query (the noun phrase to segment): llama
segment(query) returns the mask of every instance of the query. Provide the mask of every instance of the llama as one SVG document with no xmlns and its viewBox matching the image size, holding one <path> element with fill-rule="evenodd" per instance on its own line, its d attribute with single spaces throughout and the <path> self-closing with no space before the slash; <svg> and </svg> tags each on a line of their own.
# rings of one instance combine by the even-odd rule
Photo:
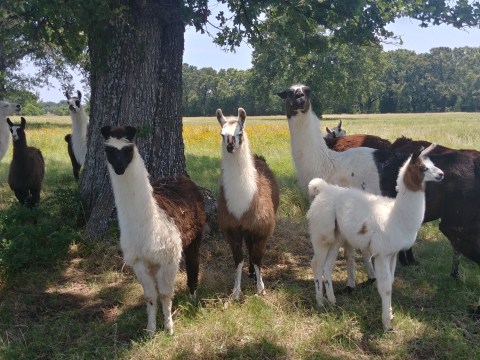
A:
<svg viewBox="0 0 480 360">
<path fill-rule="evenodd" d="M 427 156 L 436 145 L 432 144 L 429 148 L 412 154 L 400 169 L 397 181 L 398 196 L 394 199 L 367 193 L 353 188 L 349 189 L 330 184 L 316 177 L 309 184 L 310 195 L 315 197 L 307 214 L 310 238 L 314 251 L 312 263 L 318 305 L 323 305 L 323 288 L 325 288 L 328 301 L 335 303 L 332 281 L 333 266 L 341 243 L 345 243 L 350 247 L 368 250 L 373 257 L 378 290 L 382 300 L 382 321 L 385 330 L 390 330 L 392 317 L 391 295 L 397 256 L 398 252 L 413 245 L 422 222 L 425 209 L 425 184 L 429 181 L 437 182 L 443 180 L 444 174 Z"/>
<path fill-rule="evenodd" d="M 203 236 L 206 218 L 202 197 L 198 188 L 191 180 L 184 176 L 162 178 L 151 183 L 144 163 L 133 140 L 137 129 L 130 126 L 105 126 L 100 130 L 105 139 L 105 149 L 109 173 L 114 195 L 120 230 L 120 243 L 125 263 L 132 268 L 143 288 L 147 306 L 147 331 L 152 335 L 156 329 L 157 301 L 160 297 L 164 318 L 164 330 L 173 335 L 173 323 L 171 311 L 175 279 L 183 249 L 187 274 L 187 283 L 191 297 L 195 299 L 198 283 L 199 261 L 199 251 Z"/>
<path fill-rule="evenodd" d="M 219 227 L 222 231 L 231 248 L 236 268 L 234 286 L 232 296 L 235 300 L 239 299 L 241 292 L 241 279 L 243 264 L 243 240 L 249 253 L 249 275 L 256 279 L 257 293 L 261 295 L 265 294 L 265 288 L 261 274 L 261 264 L 267 240 L 272 234 L 275 228 L 276 214 L 279 204 L 279 190 L 274 176 L 263 157 L 251 154 L 249 141 L 245 129 L 246 111 L 242 108 L 238 108 L 238 119 L 233 117 L 226 120 L 220 108 L 216 112 L 217 120 L 222 128 L 221 133 L 223 140 L 222 146 L 221 177 L 220 192 L 217 210 Z"/>
<path fill-rule="evenodd" d="M 72 141 L 72 137 L 71 134 L 67 134 L 64 139 L 67 143 L 67 150 L 71 161 L 73 174 L 75 179 L 78 181 L 79 179 L 79 174 L 81 166 L 77 161 L 73 151 Z"/>
<path fill-rule="evenodd" d="M 297 176 L 297 186 L 307 195 L 307 186 L 311 179 L 319 177 L 330 183 L 346 187 L 359 188 L 370 193 L 381 194 L 380 185 L 379 170 L 381 166 L 376 157 L 375 149 L 363 147 L 352 149 L 342 152 L 336 152 L 329 149 L 326 145 L 319 127 L 319 120 L 312 109 L 310 97 L 311 91 L 308 86 L 300 85 L 294 85 L 288 89 L 276 94 L 285 100 L 286 111 L 291 141 L 291 149 Z M 355 275 L 354 254 L 346 247 L 347 269 L 348 273 L 347 290 L 355 288 Z M 362 253 L 369 278 L 366 284 L 374 282 L 374 272 L 370 262 L 368 253 Z"/>
<path fill-rule="evenodd" d="M 353 148 L 363 147 L 367 147 L 385 151 L 390 151 L 391 147 L 391 143 L 390 141 L 374 135 L 358 134 L 350 135 L 346 135 L 342 136 L 340 132 L 339 132 L 336 137 L 325 137 L 325 141 L 327 146 L 331 149 L 338 152 L 344 151 Z"/>
<path fill-rule="evenodd" d="M 327 126 L 326 128 L 326 132 L 327 132 L 324 137 L 326 139 L 332 139 L 346 136 L 346 132 L 343 128 L 342 130 L 342 120 L 340 120 L 338 125 L 335 127 L 331 129 L 330 130 Z"/>
<path fill-rule="evenodd" d="M 453 255 L 452 266 L 450 275 L 457 279 L 459 275 L 459 269 L 460 257 L 462 253 L 468 258 L 480 263 L 480 251 L 475 249 L 480 247 L 480 239 L 478 225 L 480 218 L 472 219 L 471 215 L 464 216 L 465 209 L 470 209 L 475 215 L 478 211 L 474 211 L 474 202 L 479 201 L 480 190 L 479 183 L 480 171 L 474 162 L 479 163 L 480 155 L 479 151 L 467 149 L 458 150 L 438 145 L 431 154 L 463 154 L 456 156 L 433 157 L 434 162 L 438 162 L 444 159 L 451 159 L 451 161 L 443 160 L 442 164 L 446 177 L 447 182 L 435 187 L 427 187 L 427 204 L 424 221 L 427 222 L 441 218 L 440 229 L 445 236 L 450 239 L 453 249 Z M 430 142 L 422 140 L 414 140 L 402 136 L 394 141 L 391 146 L 391 151 L 402 153 L 411 151 L 413 147 L 428 146 Z M 449 197 L 456 197 L 454 203 L 450 202 Z M 413 254 L 407 253 L 407 258 L 413 258 Z M 458 208 L 452 208 L 453 204 L 458 204 Z M 478 230 L 474 231 L 475 226 Z"/>
<path fill-rule="evenodd" d="M 8 183 L 11 189 L 15 194 L 20 203 L 32 208 L 39 202 L 41 189 L 45 171 L 45 166 L 44 159 L 40 150 L 34 147 L 28 147 L 25 133 L 26 119 L 21 116 L 21 125 L 14 125 L 7 117 L 7 121 L 13 140 L 13 155 L 9 170 Z"/>
<path fill-rule="evenodd" d="M 68 102 L 70 114 L 72 122 L 72 148 L 75 155 L 76 160 L 82 167 L 84 164 L 87 151 L 87 132 L 88 128 L 89 120 L 84 108 L 81 104 L 81 100 L 82 96 L 81 92 L 77 90 L 77 97 L 71 97 L 68 92 L 69 91 L 65 92 L 66 97 Z"/>
<path fill-rule="evenodd" d="M 6 121 L 6 117 L 12 114 L 21 110 L 21 106 L 19 104 L 15 104 L 0 100 L 0 161 L 2 160 L 6 153 L 8 149 L 10 139 L 9 128 Z"/>
</svg>

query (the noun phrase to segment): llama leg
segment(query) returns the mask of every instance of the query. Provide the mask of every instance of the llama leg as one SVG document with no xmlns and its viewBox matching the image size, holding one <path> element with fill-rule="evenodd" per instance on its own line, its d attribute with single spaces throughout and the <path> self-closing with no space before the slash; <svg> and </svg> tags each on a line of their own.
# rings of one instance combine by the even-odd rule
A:
<svg viewBox="0 0 480 360">
<path fill-rule="evenodd" d="M 333 270 L 338 254 L 340 246 L 340 242 L 335 242 L 328 252 L 324 267 L 324 285 L 327 297 L 327 298 L 332 304 L 336 304 L 336 300 L 333 289 L 332 276 Z"/>
<path fill-rule="evenodd" d="M 344 251 L 346 260 L 347 268 L 347 279 L 346 292 L 352 292 L 355 287 L 355 263 L 354 259 L 355 253 L 355 249 L 345 242 L 344 245 Z"/>
<path fill-rule="evenodd" d="M 29 194 L 28 190 L 14 190 L 15 195 L 18 200 L 22 205 L 26 204 L 27 200 L 28 200 Z"/>
<path fill-rule="evenodd" d="M 459 276 L 459 267 L 461 254 L 455 249 L 453 249 L 453 254 L 452 267 L 450 275 L 451 276 L 455 278 L 458 278 Z"/>
<path fill-rule="evenodd" d="M 157 293 L 156 286 L 154 278 L 150 274 L 145 263 L 141 261 L 137 261 L 133 266 L 133 269 L 137 278 L 141 284 L 143 288 L 144 292 L 144 296 L 147 304 L 147 316 L 148 320 L 147 325 L 147 330 L 152 336 L 156 329 L 157 298 Z"/>
<path fill-rule="evenodd" d="M 235 274 L 235 279 L 234 288 L 232 294 L 233 299 L 238 300 L 240 296 L 241 292 L 241 280 L 243 264 L 243 260 L 242 237 L 240 233 L 234 231 L 230 231 L 226 233 L 226 237 L 228 241 L 231 248 L 234 259 L 236 269 Z"/>
<path fill-rule="evenodd" d="M 377 284 L 378 290 L 382 300 L 382 321 L 385 331 L 391 330 L 391 322 L 392 318 L 391 307 L 392 277 L 390 272 L 391 268 L 391 258 L 377 257 L 375 260 L 375 265 Z"/>
<path fill-rule="evenodd" d="M 418 265 L 419 263 L 415 259 L 413 251 L 413 247 L 410 247 L 410 248 L 406 250 L 407 264 L 410 265 Z"/>
<path fill-rule="evenodd" d="M 262 279 L 261 272 L 261 263 L 266 245 L 267 238 L 264 238 L 257 241 L 252 241 L 252 248 L 249 257 L 251 262 L 254 266 L 256 277 L 257 294 L 261 295 L 265 295 L 265 287 Z"/>
<path fill-rule="evenodd" d="M 252 258 L 250 254 L 252 254 L 253 240 L 252 236 L 251 234 L 246 232 L 245 234 L 244 232 L 244 239 L 247 249 L 249 256 L 249 277 L 255 280 L 256 281 L 257 279 L 256 272 Z"/>
<path fill-rule="evenodd" d="M 314 251 L 314 255 L 311 264 L 313 272 L 315 285 L 316 296 L 317 304 L 322 307 L 323 303 L 323 277 L 325 266 L 326 259 L 331 245 L 325 243 L 321 240 L 312 243 Z"/>
<path fill-rule="evenodd" d="M 190 298 L 194 300 L 196 299 L 196 292 L 198 285 L 199 261 L 200 244 L 202 234 L 199 239 L 198 236 L 188 247 L 184 249 L 185 262 L 187 274 L 187 283 L 189 290 Z"/>
<path fill-rule="evenodd" d="M 32 208 L 39 203 L 40 199 L 40 189 L 33 189 L 35 190 L 31 190 L 31 196 L 29 200 L 29 203 L 30 201 L 29 207 Z"/>
<path fill-rule="evenodd" d="M 171 335 L 173 334 L 173 322 L 171 308 L 172 310 L 172 299 L 174 295 L 174 287 L 175 277 L 178 271 L 178 263 L 174 263 L 172 264 L 168 264 L 162 265 L 155 275 L 156 282 L 162 308 L 164 319 L 164 330 Z"/>
<path fill-rule="evenodd" d="M 375 272 L 372 265 L 371 258 L 371 254 L 369 251 L 365 250 L 366 251 L 362 251 L 363 260 L 367 271 L 368 276 L 368 280 L 365 282 L 367 283 L 366 285 L 373 283 L 375 280 Z"/>
</svg>

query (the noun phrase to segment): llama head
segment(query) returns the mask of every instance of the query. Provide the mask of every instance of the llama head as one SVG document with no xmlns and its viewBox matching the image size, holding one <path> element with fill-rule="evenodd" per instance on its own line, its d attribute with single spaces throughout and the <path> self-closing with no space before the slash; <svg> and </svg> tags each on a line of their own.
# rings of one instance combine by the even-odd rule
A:
<svg viewBox="0 0 480 360">
<path fill-rule="evenodd" d="M 401 175 L 403 172 L 403 180 L 405 187 L 411 191 L 423 191 L 425 187 L 425 182 L 431 181 L 438 182 L 444 178 L 444 174 L 442 170 L 435 166 L 428 156 L 429 153 L 437 146 L 433 142 L 429 147 L 425 149 L 421 147 L 412 154 L 400 171 Z M 397 191 L 399 185 L 397 183 Z"/>
<path fill-rule="evenodd" d="M 279 97 L 285 100 L 285 105 L 287 118 L 290 118 L 294 116 L 299 112 L 306 113 L 310 109 L 311 105 L 311 91 L 310 87 L 303 85 L 293 85 L 288 89 L 278 93 L 277 94 Z"/>
<path fill-rule="evenodd" d="M 12 122 L 9 117 L 6 120 L 9 127 L 9 129 L 12 135 L 13 142 L 16 142 L 20 140 L 25 140 L 26 138 L 25 134 L 26 120 L 24 117 L 21 117 L 21 123 L 20 125 L 16 125 L 12 123 Z"/>
<path fill-rule="evenodd" d="M 129 164 L 130 164 L 134 156 L 134 151 L 135 145 L 133 141 L 136 133 L 136 128 L 131 126 L 105 126 L 101 128 L 101 132 L 105 140 L 105 149 L 107 161 L 117 175 L 123 175 Z"/>
<path fill-rule="evenodd" d="M 221 133 L 223 141 L 223 145 L 226 146 L 226 150 L 230 153 L 234 153 L 236 149 L 240 148 L 243 140 L 244 132 L 244 126 L 246 118 L 246 111 L 242 108 L 238 108 L 238 118 L 230 117 L 232 118 L 226 119 L 224 116 L 221 109 L 217 109 L 216 114 L 217 119 L 219 123 L 222 128 Z"/>
<path fill-rule="evenodd" d="M 327 138 L 334 138 L 341 137 L 346 135 L 346 131 L 345 130 L 341 128 L 342 124 L 342 120 L 340 120 L 338 125 L 335 127 L 331 129 L 330 130 L 327 126 L 326 129 L 327 134 L 324 136 Z"/>
<path fill-rule="evenodd" d="M 81 99 L 82 95 L 80 91 L 77 90 L 77 96 L 75 97 L 76 96 L 71 97 L 68 91 L 65 92 L 65 97 L 66 95 L 68 106 L 69 104 L 69 110 L 74 113 L 81 109 Z"/>
<path fill-rule="evenodd" d="M 21 106 L 18 104 L 11 103 L 1 100 L 0 101 L 0 117 L 4 117 L 20 111 L 21 110 Z"/>
</svg>

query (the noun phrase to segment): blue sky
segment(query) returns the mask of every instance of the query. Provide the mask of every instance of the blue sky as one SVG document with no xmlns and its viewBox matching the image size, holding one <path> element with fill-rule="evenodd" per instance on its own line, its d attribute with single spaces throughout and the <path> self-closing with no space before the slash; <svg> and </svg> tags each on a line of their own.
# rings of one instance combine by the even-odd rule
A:
<svg viewBox="0 0 480 360">
<path fill-rule="evenodd" d="M 431 48 L 436 47 L 444 46 L 452 48 L 465 46 L 480 47 L 480 28 L 474 28 L 463 30 L 459 30 L 452 27 L 444 25 L 426 28 L 419 28 L 418 21 L 405 18 L 398 20 L 387 28 L 403 38 L 403 45 L 384 45 L 384 50 L 407 49 L 412 50 L 418 53 L 428 52 Z M 212 39 L 206 34 L 195 33 L 194 28 L 187 28 L 185 35 L 185 41 L 184 62 L 199 68 L 206 67 L 211 67 L 217 70 L 229 68 L 246 69 L 251 67 L 251 54 L 252 50 L 247 44 L 243 44 L 235 53 L 224 52 L 219 46 L 213 44 Z M 37 89 L 43 101 L 52 101 L 57 102 L 64 99 L 60 85 L 56 83 L 49 89 L 45 88 L 41 89 Z M 79 83 L 77 89 L 85 91 Z"/>
</svg>

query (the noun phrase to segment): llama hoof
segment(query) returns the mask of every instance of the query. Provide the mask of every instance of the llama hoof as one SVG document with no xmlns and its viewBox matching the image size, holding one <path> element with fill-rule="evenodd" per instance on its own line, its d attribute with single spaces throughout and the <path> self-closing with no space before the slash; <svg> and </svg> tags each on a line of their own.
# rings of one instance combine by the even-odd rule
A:
<svg viewBox="0 0 480 360">
<path fill-rule="evenodd" d="M 165 322 L 164 328 L 165 332 L 169 334 L 169 335 L 173 335 L 173 322 L 172 320 L 168 320 L 170 321 Z"/>
<path fill-rule="evenodd" d="M 257 294 L 259 296 L 265 296 L 266 294 L 266 290 L 264 289 L 262 289 L 258 291 Z"/>
<path fill-rule="evenodd" d="M 451 277 L 455 279 L 458 279 L 459 277 L 459 271 L 457 268 L 456 270 L 452 270 L 450 274 Z"/>
<path fill-rule="evenodd" d="M 189 293 L 189 298 L 191 302 L 196 302 L 197 300 L 197 293 L 196 289 L 193 293 Z"/>
</svg>

